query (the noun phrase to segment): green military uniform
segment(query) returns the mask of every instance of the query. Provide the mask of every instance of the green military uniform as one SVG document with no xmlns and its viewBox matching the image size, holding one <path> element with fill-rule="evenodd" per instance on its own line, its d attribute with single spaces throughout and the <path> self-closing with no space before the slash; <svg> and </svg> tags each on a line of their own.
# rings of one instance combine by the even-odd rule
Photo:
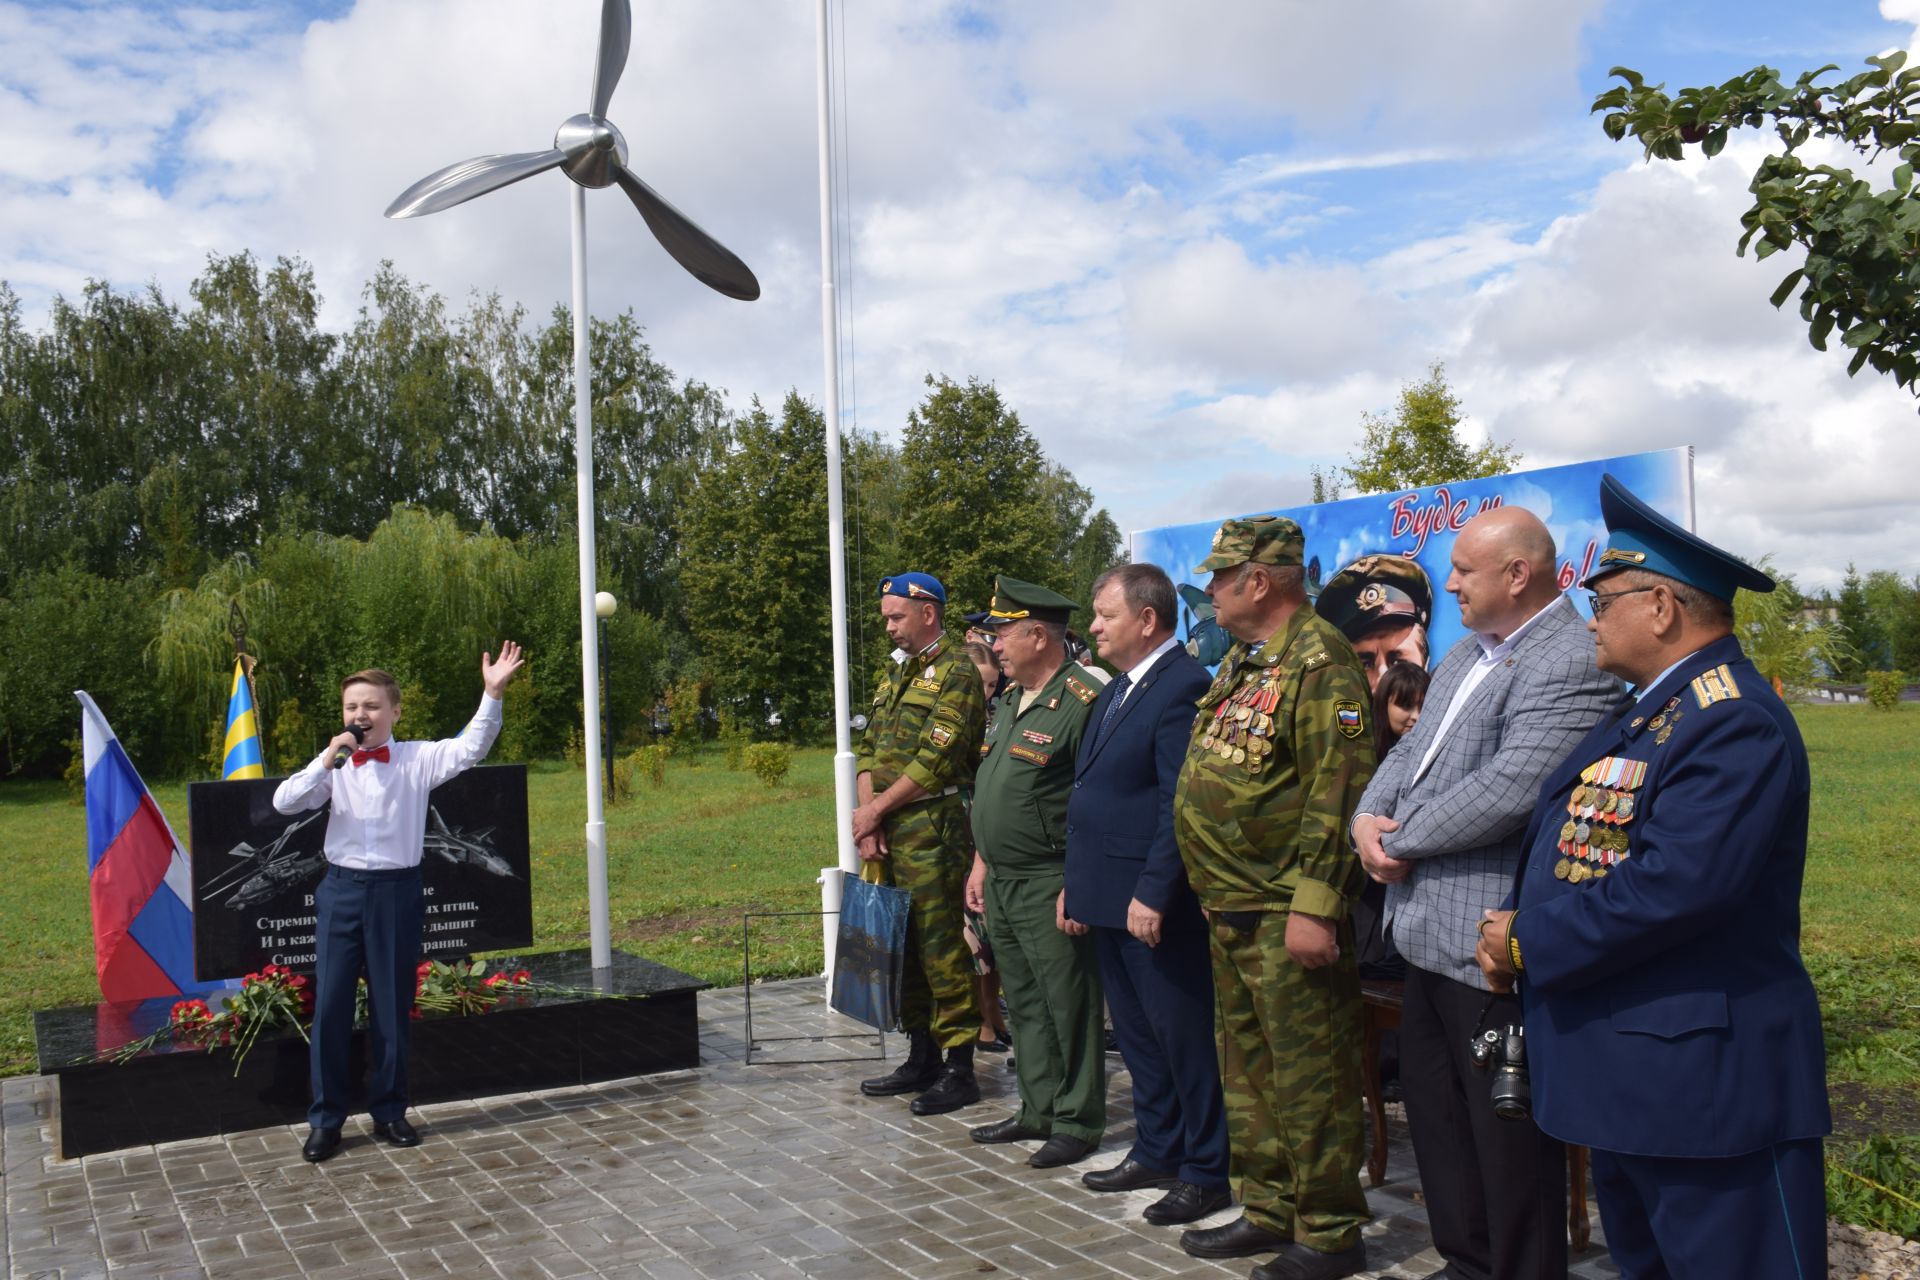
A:
<svg viewBox="0 0 1920 1280">
<path fill-rule="evenodd" d="M 881 680 L 856 755 L 856 772 L 870 774 L 875 795 L 905 775 L 928 793 L 928 798 L 890 814 L 885 821 L 887 883 L 910 890 L 911 905 L 901 999 L 903 1030 L 930 1031 L 940 1047 L 971 1046 L 981 1024 L 962 916 L 965 882 L 971 863 L 971 843 L 960 788 L 972 781 L 981 745 L 985 701 L 978 674 L 951 637 L 944 636 L 922 652 L 894 665 Z"/>
<path fill-rule="evenodd" d="M 1209 916 L 1233 1177 L 1248 1222 L 1325 1253 L 1355 1246 L 1369 1213 L 1359 1181 L 1363 1142 L 1360 1087 L 1361 1009 L 1349 909 L 1365 878 L 1345 833 L 1375 764 L 1367 720 L 1368 686 L 1357 656 L 1340 632 L 1303 603 L 1263 645 L 1234 644 L 1202 701 L 1174 799 L 1176 833 L 1191 885 Z M 1304 547 L 1298 526 L 1280 517 L 1227 521 L 1199 573 L 1242 564 L 1301 565 Z M 1287 954 L 1284 941 L 1288 916 L 1294 910 L 1339 922 L 1339 958 L 1321 969 L 1304 969 Z"/>
<path fill-rule="evenodd" d="M 974 842 L 989 870 L 985 890 L 988 934 L 1017 1039 L 1016 1068 L 1021 1107 L 1015 1119 L 1022 1128 L 1098 1143 L 1105 1126 L 1104 1015 L 1097 956 L 1092 935 L 1072 936 L 1056 927 L 1056 904 L 1063 889 L 1067 810 L 1076 761 L 1092 704 L 1101 691 L 1098 678 L 1076 663 L 1066 662 L 1033 694 L 1013 686 L 999 699 L 976 780 L 972 815 Z M 1036 604 L 1056 602 L 1060 622 L 1072 603 L 1054 593 L 1003 577 L 996 586 L 995 620 L 1008 621 L 1006 613 L 1048 621 Z M 1036 603 L 1031 611 L 1014 606 Z"/>
</svg>

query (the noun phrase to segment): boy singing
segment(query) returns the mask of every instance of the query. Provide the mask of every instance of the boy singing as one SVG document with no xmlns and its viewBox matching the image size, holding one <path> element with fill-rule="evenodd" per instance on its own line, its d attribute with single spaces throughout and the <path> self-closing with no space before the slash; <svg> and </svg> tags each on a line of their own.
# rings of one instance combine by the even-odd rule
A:
<svg viewBox="0 0 1920 1280">
<path fill-rule="evenodd" d="M 303 1159 L 315 1163 L 329 1158 L 340 1145 L 350 1088 L 348 1060 L 357 982 L 364 971 L 369 994 L 368 1105 L 376 1136 L 399 1148 L 419 1145 L 419 1135 L 407 1119 L 406 1048 L 424 914 L 420 868 L 429 792 L 485 758 L 500 730 L 502 692 L 524 663 L 520 646 L 507 640 L 497 660 L 484 653 L 481 669 L 485 690 L 478 712 L 457 737 L 431 742 L 391 740 L 400 712 L 400 691 L 394 677 L 379 669 L 356 672 L 341 683 L 344 729 L 305 768 L 284 780 L 274 794 L 274 808 L 286 815 L 331 804 L 324 845 L 327 868 L 316 892 L 317 995 L 311 1033 L 311 1106 Z"/>
</svg>

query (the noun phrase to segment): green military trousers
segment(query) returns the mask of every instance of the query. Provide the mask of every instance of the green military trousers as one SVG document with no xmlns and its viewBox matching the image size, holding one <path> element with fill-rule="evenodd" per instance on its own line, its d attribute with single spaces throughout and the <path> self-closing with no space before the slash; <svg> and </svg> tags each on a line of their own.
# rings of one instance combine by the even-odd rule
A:
<svg viewBox="0 0 1920 1280">
<path fill-rule="evenodd" d="M 971 837 L 960 795 L 936 797 L 896 812 L 886 819 L 888 883 L 908 890 L 911 898 L 901 996 L 901 1021 L 904 1031 L 930 1030 L 941 1048 L 965 1047 L 977 1038 L 981 1024 L 970 952 L 963 934 L 964 886 L 972 862 Z"/>
<path fill-rule="evenodd" d="M 1035 1130 L 1096 1142 L 1103 1136 L 1106 1119 L 1103 1000 L 1096 949 L 1091 934 L 1073 937 L 1056 926 L 1056 902 L 1063 886 L 1063 875 L 1008 880 L 989 872 L 985 892 L 988 935 L 1011 1017 L 1020 1105 L 1018 1124 Z"/>
<path fill-rule="evenodd" d="M 1284 946 L 1287 912 L 1256 912 L 1257 926 L 1243 932 L 1218 912 L 1212 913 L 1210 935 L 1220 1039 L 1219 1055 L 1230 1146 L 1230 1173 L 1246 1217 L 1256 1225 L 1323 1252 L 1342 1251 L 1358 1242 L 1360 1226 L 1371 1219 L 1359 1178 L 1364 1148 L 1361 1089 L 1362 1011 L 1351 925 L 1340 925 L 1340 958 L 1332 965 L 1309 971 L 1292 960 Z"/>
</svg>

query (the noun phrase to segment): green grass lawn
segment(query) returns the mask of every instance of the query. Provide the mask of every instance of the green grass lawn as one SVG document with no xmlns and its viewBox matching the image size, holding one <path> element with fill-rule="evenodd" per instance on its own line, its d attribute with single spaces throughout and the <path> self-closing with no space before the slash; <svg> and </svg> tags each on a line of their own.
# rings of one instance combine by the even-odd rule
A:
<svg viewBox="0 0 1920 1280">
<path fill-rule="evenodd" d="M 1885 714 L 1864 706 L 1800 707 L 1814 775 L 1812 842 L 1804 900 L 1805 948 L 1823 1000 L 1841 1130 L 1920 1134 L 1920 861 L 1911 849 L 1920 829 L 1920 706 Z M 748 773 L 728 771 L 717 751 L 672 761 L 662 788 L 640 780 L 631 799 L 608 810 L 613 943 L 721 985 L 738 984 L 742 975 L 741 912 L 752 910 L 814 910 L 818 869 L 833 862 L 831 753 L 799 751 L 786 783 L 769 789 Z M 33 1070 L 30 1010 L 97 1000 L 85 882 L 85 814 L 58 783 L 0 784 L 0 843 L 8 868 L 0 909 L 0 1075 Z M 576 769 L 543 763 L 530 770 L 535 949 L 586 946 L 588 934 L 583 840 L 584 784 Z M 756 977 L 813 973 L 821 966 L 817 919 L 755 921 L 753 966 Z M 186 827 L 185 785 L 157 786 L 156 795 L 178 830 Z"/>
</svg>

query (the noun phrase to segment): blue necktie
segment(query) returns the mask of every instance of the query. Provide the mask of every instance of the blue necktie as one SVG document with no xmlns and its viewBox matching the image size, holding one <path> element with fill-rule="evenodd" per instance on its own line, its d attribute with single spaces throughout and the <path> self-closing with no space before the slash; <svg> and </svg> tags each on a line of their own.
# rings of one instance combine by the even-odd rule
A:
<svg viewBox="0 0 1920 1280">
<path fill-rule="evenodd" d="M 1115 720 L 1130 686 L 1130 677 L 1122 673 L 1111 682 L 1112 698 L 1105 713 L 1096 740 L 1096 744 L 1107 734 Z"/>
</svg>

